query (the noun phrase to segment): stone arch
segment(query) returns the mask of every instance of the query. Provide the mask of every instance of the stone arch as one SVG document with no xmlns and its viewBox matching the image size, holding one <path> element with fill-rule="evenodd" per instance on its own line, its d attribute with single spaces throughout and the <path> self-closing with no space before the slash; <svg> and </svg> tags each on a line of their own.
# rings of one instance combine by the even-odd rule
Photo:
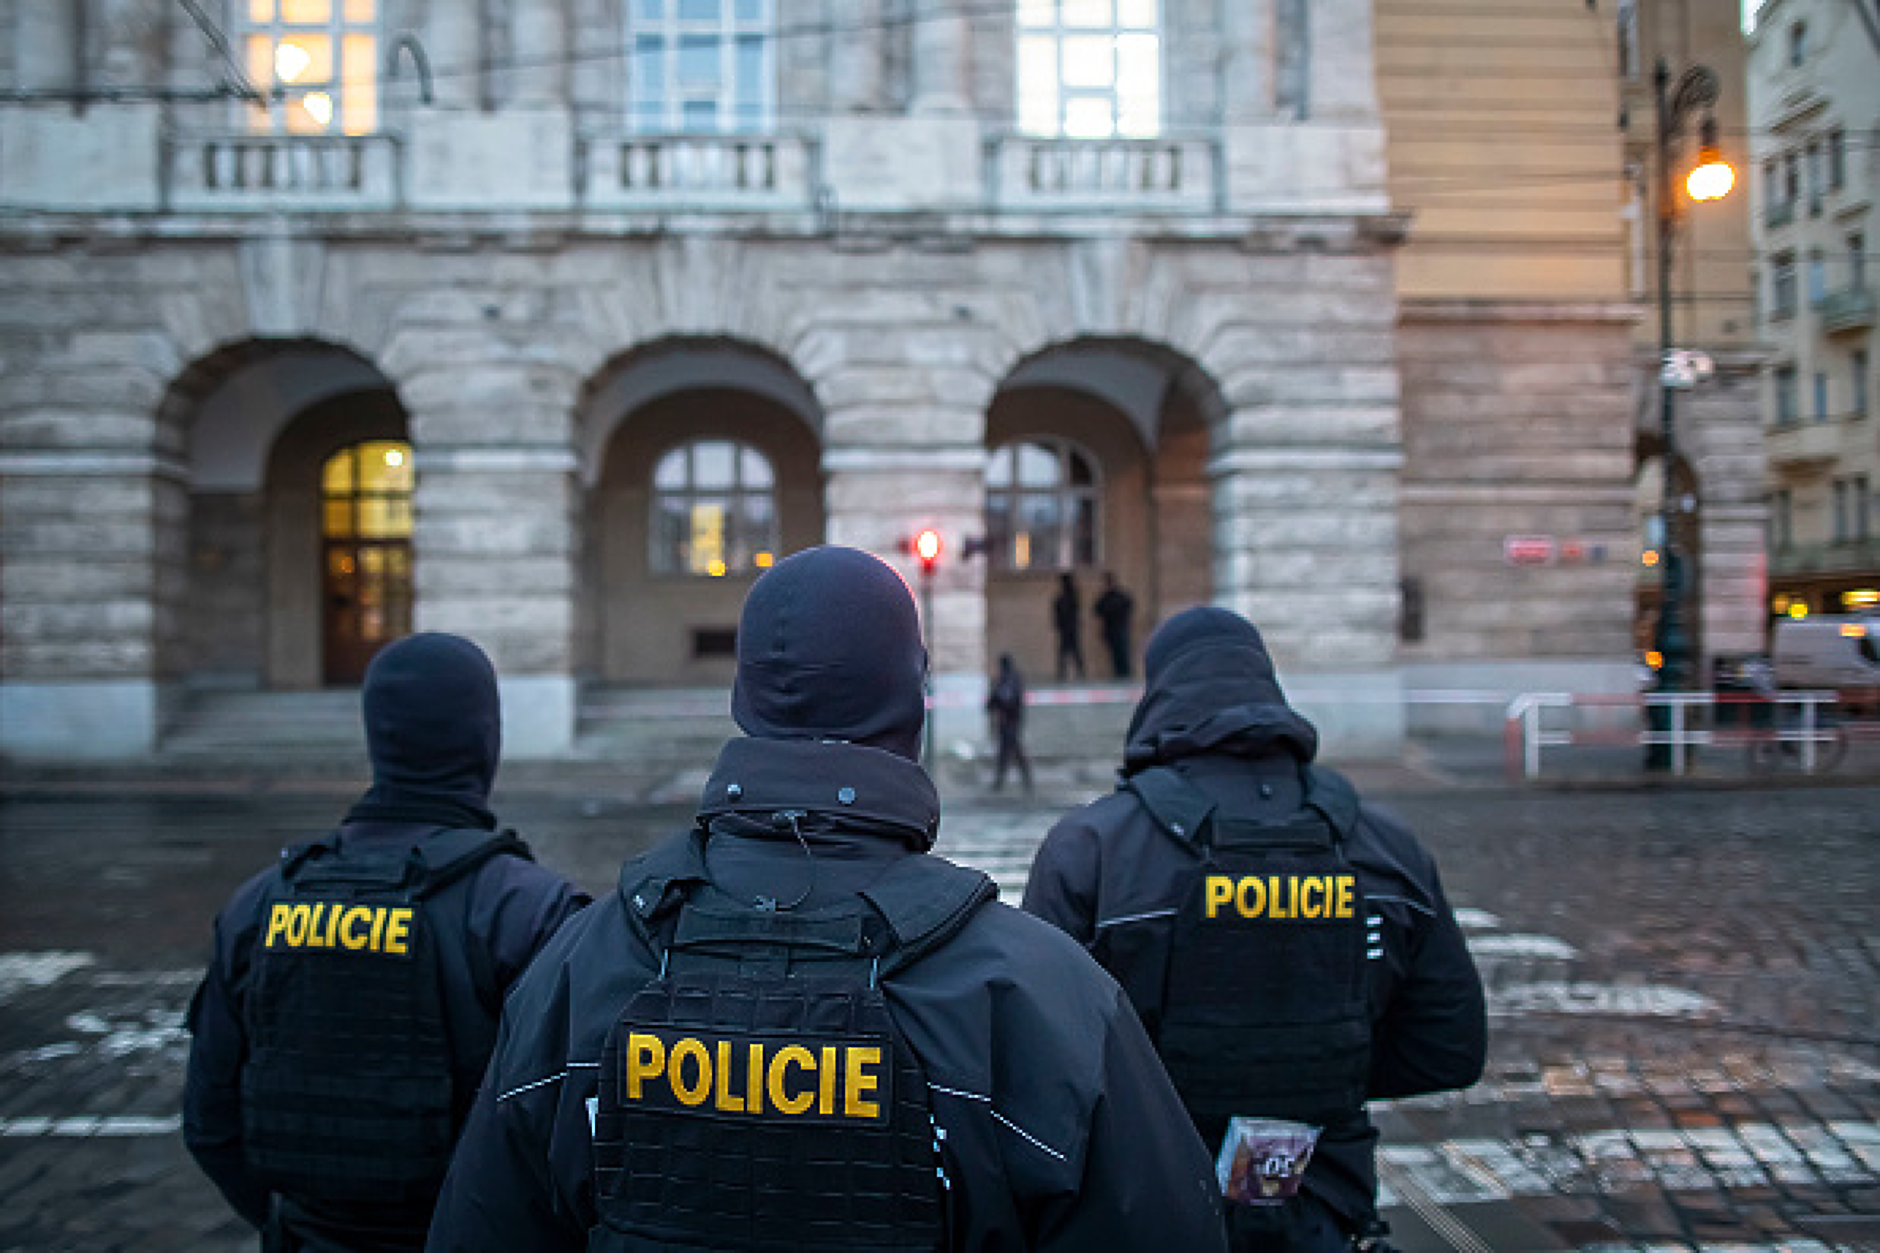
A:
<svg viewBox="0 0 1880 1253">
<path fill-rule="evenodd" d="M 725 683 L 734 668 L 729 648 L 743 597 L 759 568 L 745 566 L 702 577 L 683 570 L 660 569 L 656 554 L 654 471 L 662 456 L 693 441 L 736 444 L 758 456 L 771 469 L 776 549 L 768 560 L 822 542 L 825 528 L 821 450 L 822 410 L 811 387 L 788 363 L 764 347 L 722 338 L 672 337 L 623 353 L 587 382 L 578 404 L 575 425 L 586 492 L 578 614 L 585 671 L 605 683 Z"/>
<path fill-rule="evenodd" d="M 1012 363 L 987 410 L 987 449 L 1033 437 L 1074 439 L 1091 451 L 1102 470 L 1103 490 L 1091 567 L 1071 571 L 1081 587 L 1085 673 L 1097 678 L 1109 674 L 1091 611 L 1101 575 L 1111 571 L 1135 599 L 1133 653 L 1158 621 L 1180 608 L 1212 600 L 1211 497 L 1207 473 L 1211 442 L 1225 408 L 1218 388 L 1196 363 L 1161 343 L 1120 337 L 1080 337 L 1039 348 Z M 1050 606 L 1062 571 L 1055 565 L 1020 570 L 1007 554 L 994 552 L 987 575 L 988 653 L 1012 652 L 1028 672 L 1041 677 L 1056 673 Z"/>
<path fill-rule="evenodd" d="M 158 407 L 158 439 L 178 452 L 183 465 L 184 504 L 166 525 L 176 529 L 169 546 L 183 558 L 160 567 L 158 599 L 175 607 L 166 639 L 173 672 L 202 683 L 287 689 L 316 687 L 322 683 L 320 566 L 319 469 L 326 456 L 361 439 L 408 439 L 408 417 L 391 381 L 372 363 L 349 347 L 314 339 L 254 339 L 225 344 L 181 371 Z"/>
</svg>

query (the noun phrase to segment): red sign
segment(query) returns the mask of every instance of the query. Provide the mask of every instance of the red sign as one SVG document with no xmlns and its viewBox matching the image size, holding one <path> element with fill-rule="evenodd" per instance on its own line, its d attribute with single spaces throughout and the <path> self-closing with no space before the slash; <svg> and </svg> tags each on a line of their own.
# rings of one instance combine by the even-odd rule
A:
<svg viewBox="0 0 1880 1253">
<path fill-rule="evenodd" d="M 1557 546 L 1553 536 L 1509 536 L 1504 539 L 1504 555 L 1510 564 L 1520 566 L 1549 565 L 1556 559 Z"/>
</svg>

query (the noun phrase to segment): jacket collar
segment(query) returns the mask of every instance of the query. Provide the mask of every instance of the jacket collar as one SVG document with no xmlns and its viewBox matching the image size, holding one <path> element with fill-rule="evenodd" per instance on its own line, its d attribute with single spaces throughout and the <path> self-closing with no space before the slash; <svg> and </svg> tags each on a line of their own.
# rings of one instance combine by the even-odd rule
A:
<svg viewBox="0 0 1880 1253">
<path fill-rule="evenodd" d="M 941 812 L 933 781 L 920 766 L 890 751 L 837 741 L 760 739 L 745 737 L 727 741 L 704 788 L 697 814 L 702 824 L 729 814 L 765 817 L 785 811 L 818 815 L 831 820 L 856 819 L 906 830 L 924 851 L 933 847 Z"/>
</svg>

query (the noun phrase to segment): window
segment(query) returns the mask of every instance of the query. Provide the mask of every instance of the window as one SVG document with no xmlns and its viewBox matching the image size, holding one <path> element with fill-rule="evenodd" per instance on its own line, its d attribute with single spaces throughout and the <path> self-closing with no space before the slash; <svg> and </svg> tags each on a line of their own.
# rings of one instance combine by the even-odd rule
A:
<svg viewBox="0 0 1880 1253">
<path fill-rule="evenodd" d="M 775 62 L 771 0 L 630 0 L 629 120 L 636 131 L 695 133 L 755 132 L 773 126 Z"/>
<path fill-rule="evenodd" d="M 1799 155 L 1790 151 L 1782 157 L 1782 171 L 1783 203 L 1792 206 L 1801 198 L 1801 167 Z"/>
<path fill-rule="evenodd" d="M 1027 133 L 1090 139 L 1154 136 L 1161 130 L 1161 45 L 1157 0 L 1019 0 L 1017 13 L 1019 127 Z"/>
<path fill-rule="evenodd" d="M 1080 447 L 1062 439 L 1039 438 L 1005 445 L 993 450 L 987 480 L 987 533 L 994 568 L 1012 571 L 1054 571 L 1098 564 L 1098 505 L 1101 490 L 1092 456 Z"/>
<path fill-rule="evenodd" d="M 1849 499 L 1851 483 L 1847 480 L 1837 479 L 1832 483 L 1832 534 L 1834 543 L 1846 542 L 1851 536 L 1851 516 L 1849 508 Z"/>
<path fill-rule="evenodd" d="M 1776 422 L 1778 426 L 1791 426 L 1797 421 L 1797 372 L 1791 365 L 1777 368 L 1774 378 Z"/>
<path fill-rule="evenodd" d="M 1851 413 L 1857 417 L 1867 417 L 1869 406 L 1868 376 L 1869 368 L 1869 354 L 1865 349 L 1852 352 L 1850 357 L 1851 373 Z"/>
<path fill-rule="evenodd" d="M 1837 128 L 1829 132 L 1827 139 L 1827 185 L 1830 190 L 1839 190 L 1845 185 L 1846 169 L 1846 147 L 1844 130 Z"/>
<path fill-rule="evenodd" d="M 1638 79 L 1640 64 L 1637 0 L 1619 0 L 1617 8 L 1617 34 L 1619 57 L 1619 74 L 1625 80 L 1630 81 Z"/>
<path fill-rule="evenodd" d="M 1850 479 L 1850 493 L 1853 516 L 1852 520 L 1853 538 L 1862 542 L 1871 537 L 1871 500 L 1870 481 L 1867 475 L 1860 475 Z"/>
<path fill-rule="evenodd" d="M 1809 211 L 1811 216 L 1819 216 L 1822 210 L 1822 201 L 1826 181 L 1823 163 L 1821 144 L 1817 141 L 1811 141 L 1805 147 L 1805 172 L 1809 202 Z"/>
<path fill-rule="evenodd" d="M 1864 233 L 1856 232 L 1848 234 L 1847 239 L 1850 281 L 1849 286 L 1855 290 L 1865 290 L 1865 240 Z"/>
<path fill-rule="evenodd" d="M 1785 254 L 1777 256 L 1772 263 L 1770 294 L 1770 315 L 1772 319 L 1792 318 L 1796 312 L 1797 284 L 1794 256 Z"/>
<path fill-rule="evenodd" d="M 1802 22 L 1795 22 L 1790 27 L 1788 33 L 1788 62 L 1790 66 L 1800 66 L 1805 62 L 1808 47 L 1806 24 Z"/>
<path fill-rule="evenodd" d="M 728 440 L 703 439 L 680 445 L 659 458 L 654 473 L 651 567 L 658 573 L 713 577 L 747 573 L 771 566 L 778 547 L 774 473 L 770 462 L 753 447 Z"/>
<path fill-rule="evenodd" d="M 1811 307 L 1819 307 L 1825 298 L 1826 288 L 1825 260 L 1819 251 L 1810 252 L 1806 265 L 1806 280 L 1807 294 Z"/>
<path fill-rule="evenodd" d="M 378 126 L 378 0 L 246 0 L 246 17 L 241 29 L 247 77 L 262 91 L 283 93 L 265 108 L 245 104 L 250 130 L 305 134 L 369 134 Z"/>
<path fill-rule="evenodd" d="M 1828 417 L 1829 399 L 1828 374 L 1824 371 L 1816 371 L 1813 376 L 1813 414 L 1816 422 L 1824 422 Z"/>
<path fill-rule="evenodd" d="M 1770 546 L 1778 550 L 1789 548 L 1792 542 L 1792 496 L 1789 489 L 1784 488 L 1773 492 L 1770 504 Z"/>
</svg>

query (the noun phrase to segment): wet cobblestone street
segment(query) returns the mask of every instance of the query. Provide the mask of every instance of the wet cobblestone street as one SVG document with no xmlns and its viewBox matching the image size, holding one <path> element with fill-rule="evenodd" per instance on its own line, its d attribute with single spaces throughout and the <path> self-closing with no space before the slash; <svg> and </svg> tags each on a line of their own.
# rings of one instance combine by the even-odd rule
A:
<svg viewBox="0 0 1880 1253">
<path fill-rule="evenodd" d="M 1404 1250 L 1880 1250 L 1880 912 L 1874 904 L 1880 787 L 1445 789 L 1352 770 L 1361 785 L 1413 823 L 1436 853 L 1491 992 L 1490 1073 L 1473 1091 L 1380 1108 L 1387 1211 Z M 235 1250 L 254 1243 L 190 1163 L 177 1131 L 184 1009 L 206 953 L 211 917 L 227 893 L 286 841 L 320 832 L 347 804 L 349 786 L 275 784 L 262 787 L 21 787 L 0 798 L 0 1250 Z M 539 859 L 604 892 L 623 857 L 686 819 L 680 808 L 644 811 L 584 783 L 499 795 L 499 811 L 534 844 Z M 1049 790 L 1029 802 L 951 796 L 939 851 L 989 870 L 1015 901 L 1031 851 L 1054 814 L 1081 797 Z"/>
</svg>

